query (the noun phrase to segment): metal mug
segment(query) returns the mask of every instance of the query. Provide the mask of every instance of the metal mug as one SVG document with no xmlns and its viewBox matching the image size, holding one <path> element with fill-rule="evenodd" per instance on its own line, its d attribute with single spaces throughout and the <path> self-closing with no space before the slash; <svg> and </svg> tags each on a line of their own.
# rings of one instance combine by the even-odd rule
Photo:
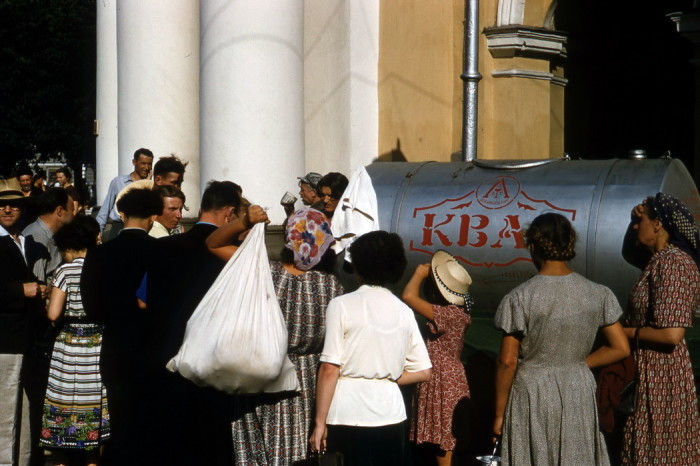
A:
<svg viewBox="0 0 700 466">
<path fill-rule="evenodd" d="M 479 460 L 480 464 L 484 465 L 493 466 L 499 466 L 501 463 L 501 457 L 497 455 L 485 455 L 483 456 L 477 456 L 476 459 Z"/>
</svg>

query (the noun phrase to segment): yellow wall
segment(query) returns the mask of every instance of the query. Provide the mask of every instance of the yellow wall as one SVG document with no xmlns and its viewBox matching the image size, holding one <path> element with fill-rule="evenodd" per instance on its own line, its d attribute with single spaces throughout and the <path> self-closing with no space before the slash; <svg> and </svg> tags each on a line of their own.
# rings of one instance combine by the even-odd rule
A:
<svg viewBox="0 0 700 466">
<path fill-rule="evenodd" d="M 461 150 L 463 84 L 459 77 L 463 68 L 463 42 L 464 0 L 380 0 L 379 107 L 379 159 L 417 161 L 428 160 L 449 161 L 451 154 Z M 564 88 L 545 80 L 514 77 L 492 77 L 493 70 L 520 69 L 551 73 L 549 60 L 518 57 L 506 58 L 492 58 L 481 30 L 497 25 L 498 1 L 481 2 L 479 19 L 480 44 L 479 49 L 479 71 L 483 77 L 479 84 L 477 157 L 484 159 L 561 157 L 563 150 L 563 122 Z M 543 27 L 553 0 L 527 0 L 524 23 L 529 26 Z M 553 73 L 562 77 L 564 70 L 558 69 Z"/>
<path fill-rule="evenodd" d="M 448 161 L 452 152 L 459 149 L 461 129 L 461 86 L 462 48 L 464 4 L 462 0 L 453 1 L 435 0 L 382 0 L 380 4 L 380 45 L 378 85 L 379 113 L 379 148 L 380 160 L 399 160 L 403 157 L 409 161 L 431 160 Z"/>
</svg>

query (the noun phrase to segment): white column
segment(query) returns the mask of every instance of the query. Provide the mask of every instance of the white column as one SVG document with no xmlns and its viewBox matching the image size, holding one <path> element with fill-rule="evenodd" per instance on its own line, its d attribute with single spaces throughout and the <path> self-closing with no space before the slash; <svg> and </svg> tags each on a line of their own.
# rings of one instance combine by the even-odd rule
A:
<svg viewBox="0 0 700 466">
<path fill-rule="evenodd" d="M 379 2 L 372 1 L 320 0 L 305 0 L 305 48 L 304 52 L 306 163 L 306 169 L 324 173 L 337 170 L 349 176 L 356 167 L 371 163 L 378 155 L 378 90 L 379 24 Z"/>
<path fill-rule="evenodd" d="M 270 208 L 268 214 L 274 224 L 284 221 L 284 211 L 278 203 L 285 191 L 298 192 L 296 177 L 304 174 L 303 69 L 303 2 L 299 0 L 207 0 L 201 4 L 201 127 L 202 185 L 212 179 L 234 181 L 242 186 L 246 197 L 253 202 Z"/>
<path fill-rule="evenodd" d="M 117 69 L 117 23 L 116 0 L 103 0 L 96 2 L 96 116 L 98 123 L 98 133 L 96 137 L 96 201 L 99 206 L 106 195 L 109 184 L 112 178 L 118 174 L 118 92 Z"/>
<path fill-rule="evenodd" d="M 135 150 L 142 147 L 152 150 L 155 156 L 154 163 L 159 157 L 174 154 L 188 164 L 183 187 L 190 210 L 188 216 L 196 216 L 199 206 L 200 191 L 199 154 L 199 0 L 118 0 L 119 104 L 119 173 L 130 173 L 133 168 L 131 161 Z"/>
</svg>

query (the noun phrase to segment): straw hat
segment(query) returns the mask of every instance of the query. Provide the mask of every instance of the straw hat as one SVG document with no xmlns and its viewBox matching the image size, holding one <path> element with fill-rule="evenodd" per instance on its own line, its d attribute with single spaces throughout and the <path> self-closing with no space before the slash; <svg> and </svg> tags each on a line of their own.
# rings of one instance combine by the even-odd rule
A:
<svg viewBox="0 0 700 466">
<path fill-rule="evenodd" d="M 17 178 L 13 177 L 8 179 L 0 178 L 0 199 L 5 200 L 20 199 L 24 199 L 24 196 L 21 190 L 21 186 Z"/>
<path fill-rule="evenodd" d="M 467 293 L 472 280 L 468 273 L 455 257 L 445 250 L 439 250 L 432 256 L 431 267 L 433 277 L 441 294 L 449 303 L 457 305 L 464 306 Z"/>
</svg>

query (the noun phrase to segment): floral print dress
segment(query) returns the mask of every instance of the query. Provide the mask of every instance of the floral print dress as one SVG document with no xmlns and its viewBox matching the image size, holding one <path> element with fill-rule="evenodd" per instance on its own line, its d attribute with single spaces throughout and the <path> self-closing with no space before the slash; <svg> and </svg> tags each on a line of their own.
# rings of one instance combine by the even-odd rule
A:
<svg viewBox="0 0 700 466">
<path fill-rule="evenodd" d="M 635 351 L 638 374 L 638 399 L 636 412 L 628 418 L 624 429 L 623 464 L 647 465 L 656 464 L 700 465 L 700 421 L 690 356 L 686 342 L 682 340 L 675 348 L 664 352 L 663 348 L 640 345 Z M 630 298 L 630 313 L 627 324 L 634 327 L 649 326 L 659 328 L 692 327 L 694 311 L 700 303 L 700 275 L 694 261 L 676 246 L 670 245 L 653 255 L 633 289 Z"/>
<path fill-rule="evenodd" d="M 418 384 L 415 398 L 414 413 L 411 425 L 411 440 L 417 444 L 426 443 L 437 444 L 441 450 L 448 451 L 456 450 L 457 440 L 454 434 L 463 430 L 452 425 L 455 420 L 465 423 L 468 419 L 455 419 L 455 411 L 459 405 L 469 398 L 470 394 L 464 367 L 460 359 L 464 336 L 466 329 L 471 323 L 471 315 L 463 308 L 453 305 L 446 306 L 432 305 L 433 319 L 427 323 L 428 336 L 426 345 L 433 367 L 433 372 L 430 381 Z"/>
</svg>

